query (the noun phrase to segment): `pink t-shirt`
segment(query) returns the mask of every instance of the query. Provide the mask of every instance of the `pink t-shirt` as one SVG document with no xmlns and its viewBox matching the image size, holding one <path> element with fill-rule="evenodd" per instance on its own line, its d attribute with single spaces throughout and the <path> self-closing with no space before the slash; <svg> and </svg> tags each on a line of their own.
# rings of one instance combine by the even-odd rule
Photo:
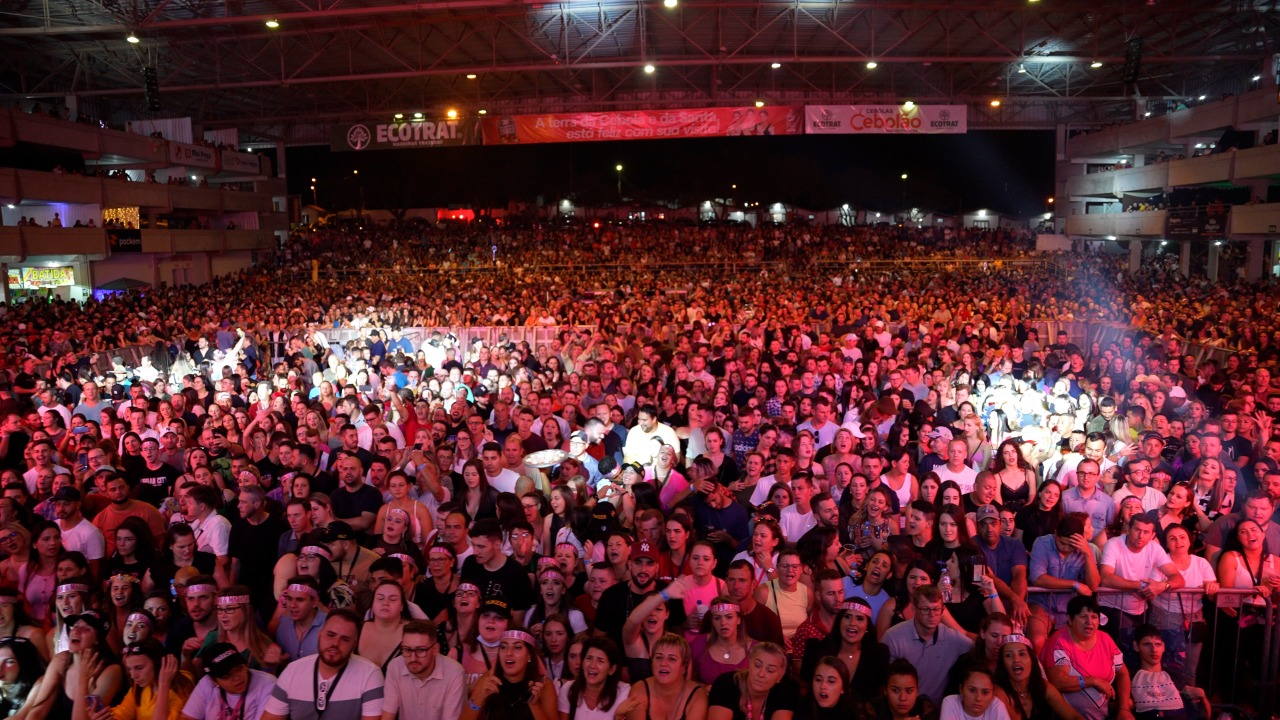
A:
<svg viewBox="0 0 1280 720">
<path fill-rule="evenodd" d="M 665 485 L 660 490 L 659 497 L 664 513 L 669 513 L 671 509 L 671 501 L 679 494 L 690 487 L 685 477 L 677 471 L 672 470 Z M 646 470 L 645 481 L 656 486 L 656 480 L 652 468 Z"/>
</svg>

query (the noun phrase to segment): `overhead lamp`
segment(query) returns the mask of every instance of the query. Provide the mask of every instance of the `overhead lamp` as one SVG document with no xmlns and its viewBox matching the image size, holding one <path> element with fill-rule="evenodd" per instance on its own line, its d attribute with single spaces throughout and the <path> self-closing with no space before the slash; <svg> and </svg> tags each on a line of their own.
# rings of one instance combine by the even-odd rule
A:
<svg viewBox="0 0 1280 720">
<path fill-rule="evenodd" d="M 989 103 L 991 107 L 996 108 L 1001 107 L 1002 101 L 998 99 L 992 99 Z"/>
<path fill-rule="evenodd" d="M 132 44 L 136 44 L 140 42 L 140 38 L 134 32 L 130 32 L 126 38 L 127 42 Z"/>
<path fill-rule="evenodd" d="M 870 60 L 866 62 L 866 68 L 869 70 L 873 70 L 878 67 L 878 63 L 874 60 Z"/>
<path fill-rule="evenodd" d="M 458 110 L 451 108 L 447 110 L 446 115 L 449 119 L 456 119 L 458 115 Z"/>
<path fill-rule="evenodd" d="M 313 183 L 313 184 L 317 182 L 317 179 L 313 177 L 312 179 L 311 177 L 311 183 Z"/>
<path fill-rule="evenodd" d="M 644 65 L 643 70 L 646 74 L 653 74 L 657 68 L 653 64 L 649 63 Z"/>
<path fill-rule="evenodd" d="M 1146 111 L 1143 116 L 1146 117 L 1150 117 L 1152 113 L 1150 112 L 1152 111 Z"/>
<path fill-rule="evenodd" d="M 478 76 L 474 73 L 470 73 L 466 75 L 466 79 L 472 80 L 476 79 Z"/>
<path fill-rule="evenodd" d="M 902 178 L 900 179 L 906 181 L 909 177 L 907 173 L 902 173 L 900 177 Z"/>
<path fill-rule="evenodd" d="M 414 116 L 414 119 L 420 120 L 424 118 L 424 116 L 422 112 L 415 112 L 413 118 Z"/>
<path fill-rule="evenodd" d="M 915 109 L 915 104 L 912 100 L 907 100 L 902 104 L 903 109 L 909 111 Z"/>
<path fill-rule="evenodd" d="M 277 18 L 272 18 L 265 21 L 266 27 L 270 29 L 278 29 L 280 24 Z"/>
<path fill-rule="evenodd" d="M 1103 64 L 1100 60 L 1095 60 L 1091 62 L 1090 67 L 1094 69 L 1101 68 Z"/>
<path fill-rule="evenodd" d="M 1028 72 L 1023 64 L 1019 64 L 1017 72 L 1020 74 L 1025 74 Z"/>
<path fill-rule="evenodd" d="M 1252 82 L 1257 82 L 1261 80 L 1261 75 L 1256 75 L 1252 77 Z"/>
<path fill-rule="evenodd" d="M 401 120 L 405 117 L 403 113 L 395 113 L 394 115 L 394 119 L 397 120 Z"/>
<path fill-rule="evenodd" d="M 1206 100 L 1206 95 L 1202 95 L 1198 96 L 1198 101 L 1202 101 Z"/>
<path fill-rule="evenodd" d="M 756 100 L 754 104 L 756 108 L 760 108 L 764 107 L 765 104 L 763 100 Z"/>
<path fill-rule="evenodd" d="M 678 0 L 664 0 L 664 6 L 667 8 L 675 8 L 678 4 Z"/>
<path fill-rule="evenodd" d="M 770 67 L 775 70 L 781 68 L 781 63 L 777 62 L 773 62 Z"/>
<path fill-rule="evenodd" d="M 485 115 L 487 114 L 487 110 L 485 109 L 481 109 L 477 111 L 479 115 Z"/>
</svg>

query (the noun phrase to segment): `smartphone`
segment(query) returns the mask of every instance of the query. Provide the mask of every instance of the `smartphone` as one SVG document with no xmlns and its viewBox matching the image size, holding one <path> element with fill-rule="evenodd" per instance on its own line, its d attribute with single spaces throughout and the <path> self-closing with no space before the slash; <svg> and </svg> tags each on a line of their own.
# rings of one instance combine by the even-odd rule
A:
<svg viewBox="0 0 1280 720">
<path fill-rule="evenodd" d="M 99 695 L 89 695 L 85 698 L 91 713 L 95 714 L 104 710 L 104 705 Z"/>
<path fill-rule="evenodd" d="M 980 582 L 985 576 L 985 565 L 979 564 L 975 564 L 973 567 L 973 574 L 972 581 L 976 583 Z"/>
<path fill-rule="evenodd" d="M 77 463 L 80 468 L 87 468 L 87 452 L 79 452 L 77 458 Z"/>
<path fill-rule="evenodd" d="M 421 451 L 423 447 L 423 443 L 415 443 L 413 446 L 413 450 L 416 451 Z"/>
<path fill-rule="evenodd" d="M 72 428 L 72 434 L 82 434 L 87 432 L 90 430 L 90 426 L 86 425 L 83 425 Z"/>
</svg>

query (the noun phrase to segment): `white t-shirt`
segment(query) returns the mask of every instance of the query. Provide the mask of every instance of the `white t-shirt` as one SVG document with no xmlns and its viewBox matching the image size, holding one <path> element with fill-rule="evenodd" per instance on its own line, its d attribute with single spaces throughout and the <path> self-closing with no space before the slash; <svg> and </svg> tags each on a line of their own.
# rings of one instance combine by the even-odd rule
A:
<svg viewBox="0 0 1280 720">
<path fill-rule="evenodd" d="M 208 552 L 216 557 L 227 556 L 229 552 L 229 537 L 231 530 L 231 525 L 228 519 L 216 513 L 212 513 L 202 521 L 195 521 L 191 523 L 197 542 L 197 550 Z"/>
<path fill-rule="evenodd" d="M 753 506 L 757 506 L 769 499 L 769 490 L 779 481 L 774 474 L 759 479 L 749 501 Z M 791 483 L 782 483 L 789 487 Z"/>
<path fill-rule="evenodd" d="M 787 541 L 794 543 L 806 532 L 818 524 L 812 511 L 801 514 L 795 504 L 783 509 L 780 514 L 779 525 Z"/>
<path fill-rule="evenodd" d="M 977 471 L 967 465 L 963 467 L 961 471 L 954 473 L 945 464 L 936 467 L 934 471 L 938 474 L 941 482 L 945 482 L 948 480 L 954 480 L 960 487 L 962 495 L 967 495 L 972 493 L 976 481 Z"/>
<path fill-rule="evenodd" d="M 1111 566 L 1119 577 L 1132 581 L 1153 580 L 1164 581 L 1165 575 L 1158 569 L 1171 563 L 1171 559 L 1159 543 L 1153 539 L 1140 551 L 1135 553 L 1127 547 L 1127 535 L 1121 535 L 1107 541 L 1103 548 L 1101 566 Z M 1101 594 L 1099 604 L 1104 607 L 1116 608 L 1133 615 L 1142 614 L 1146 608 L 1146 602 L 1135 592 Z"/>
<path fill-rule="evenodd" d="M 490 486 L 501 493 L 514 493 L 518 481 L 520 477 L 517 473 L 507 468 L 503 468 L 496 476 L 488 477 L 486 472 L 487 479 Z"/>
<path fill-rule="evenodd" d="M 578 709 L 574 715 L 575 720 L 614 720 L 617 706 L 629 697 L 630 685 L 626 683 L 617 684 L 616 698 L 608 710 L 598 709 L 588 709 L 583 700 L 579 699 Z M 566 715 L 570 713 L 569 696 L 571 684 L 567 683 L 560 687 L 557 693 L 557 703 L 559 712 Z"/>
<path fill-rule="evenodd" d="M 1155 510 L 1159 510 L 1164 507 L 1167 501 L 1165 495 L 1148 486 L 1144 491 L 1144 495 L 1139 499 L 1142 504 L 1144 512 Z M 1111 495 L 1118 509 L 1124 499 L 1132 496 L 1136 496 L 1127 483 Z"/>
<path fill-rule="evenodd" d="M 62 530 L 62 544 L 67 551 L 77 551 L 83 553 L 89 561 L 101 559 L 105 556 L 105 540 L 103 534 L 94 524 L 82 517 L 81 521 L 74 527 Z"/>
<path fill-rule="evenodd" d="M 972 716 L 965 713 L 959 695 L 951 695 L 944 698 L 941 708 L 940 720 L 1011 720 L 1003 701 L 994 698 L 985 712 L 980 716 Z"/>
<path fill-rule="evenodd" d="M 1184 580 L 1186 589 L 1202 588 L 1206 582 L 1217 582 L 1216 574 L 1213 568 L 1205 558 L 1197 555 L 1190 555 L 1188 568 L 1180 572 Z M 1202 599 L 1195 597 L 1188 598 L 1174 593 L 1162 593 L 1152 601 L 1154 606 L 1168 613 L 1175 614 L 1185 613 L 1190 614 L 1202 606 Z"/>
</svg>

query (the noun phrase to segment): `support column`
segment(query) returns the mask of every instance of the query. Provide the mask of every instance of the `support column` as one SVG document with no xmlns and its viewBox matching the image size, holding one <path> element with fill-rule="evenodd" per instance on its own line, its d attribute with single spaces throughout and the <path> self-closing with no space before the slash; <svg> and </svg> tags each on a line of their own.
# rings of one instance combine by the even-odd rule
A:
<svg viewBox="0 0 1280 720">
<path fill-rule="evenodd" d="M 1217 241 L 1211 241 L 1208 248 L 1207 276 L 1210 282 L 1217 282 L 1219 273 L 1220 247 Z"/>
<path fill-rule="evenodd" d="M 1180 248 L 1179 271 L 1180 275 L 1185 278 L 1190 277 L 1191 244 L 1190 240 L 1185 239 L 1181 241 Z"/>
<path fill-rule="evenodd" d="M 1245 271 L 1245 280 L 1252 283 L 1262 278 L 1266 272 L 1267 252 L 1268 240 L 1264 237 L 1253 237 L 1246 240 L 1247 248 Z"/>
<path fill-rule="evenodd" d="M 284 141 L 279 141 L 276 147 L 276 177 L 283 179 L 287 177 L 286 168 L 286 147 Z"/>
<path fill-rule="evenodd" d="M 0 263 L 0 301 L 7 305 L 10 304 L 10 293 L 8 283 L 8 275 L 9 267 L 7 263 Z"/>
<path fill-rule="evenodd" d="M 1129 240 L 1129 264 L 1128 269 L 1130 273 L 1135 273 L 1140 270 L 1142 261 L 1142 240 L 1135 238 Z"/>
</svg>

